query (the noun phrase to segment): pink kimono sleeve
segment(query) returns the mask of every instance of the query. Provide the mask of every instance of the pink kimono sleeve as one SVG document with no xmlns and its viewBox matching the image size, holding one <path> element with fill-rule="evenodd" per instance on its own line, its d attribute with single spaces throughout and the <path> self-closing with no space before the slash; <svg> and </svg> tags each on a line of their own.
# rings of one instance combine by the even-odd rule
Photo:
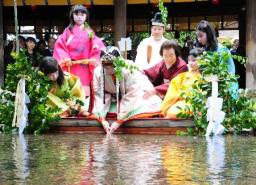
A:
<svg viewBox="0 0 256 185">
<path fill-rule="evenodd" d="M 70 31 L 66 28 L 63 33 L 59 36 L 55 44 L 54 50 L 53 53 L 53 57 L 57 60 L 59 64 L 64 60 L 71 59 L 69 53 L 67 46 L 67 41 L 70 34 Z"/>
<path fill-rule="evenodd" d="M 101 39 L 94 34 L 94 36 L 92 40 L 91 41 L 91 50 L 88 58 L 92 59 L 96 59 L 96 65 L 89 65 L 90 70 L 92 73 L 93 76 L 93 72 L 96 66 L 97 67 L 100 63 L 100 55 L 103 48 L 104 50 L 105 46 Z"/>
</svg>

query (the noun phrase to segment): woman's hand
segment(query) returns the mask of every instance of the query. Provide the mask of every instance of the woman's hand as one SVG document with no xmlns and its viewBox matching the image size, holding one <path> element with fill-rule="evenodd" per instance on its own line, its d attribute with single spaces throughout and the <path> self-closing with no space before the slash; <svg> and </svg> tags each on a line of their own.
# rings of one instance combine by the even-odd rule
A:
<svg viewBox="0 0 256 185">
<path fill-rule="evenodd" d="M 120 126 L 122 124 L 116 123 L 118 122 L 113 122 L 110 128 L 109 134 L 111 134 L 115 132 Z"/>
<path fill-rule="evenodd" d="M 89 112 L 81 109 L 78 114 L 79 115 L 86 117 L 87 117 L 91 114 Z"/>
<path fill-rule="evenodd" d="M 68 110 L 64 112 L 59 115 L 61 119 L 62 118 L 66 118 L 71 116 L 69 108 Z"/>
<path fill-rule="evenodd" d="M 107 134 L 109 134 L 110 129 L 109 122 L 104 119 L 104 121 L 103 119 L 101 123 L 103 127 Z"/>
</svg>

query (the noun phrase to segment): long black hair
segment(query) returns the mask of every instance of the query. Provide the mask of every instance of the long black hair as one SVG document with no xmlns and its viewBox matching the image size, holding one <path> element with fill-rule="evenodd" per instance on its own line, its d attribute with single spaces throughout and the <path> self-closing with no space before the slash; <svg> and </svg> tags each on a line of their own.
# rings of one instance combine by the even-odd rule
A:
<svg viewBox="0 0 256 185">
<path fill-rule="evenodd" d="M 86 7 L 85 7 L 82 5 L 75 5 L 71 8 L 70 13 L 70 23 L 68 27 L 71 32 L 75 24 L 74 19 L 74 14 L 76 14 L 80 12 L 81 13 L 87 14 L 86 15 L 86 20 L 89 21 L 89 12 Z"/>
<path fill-rule="evenodd" d="M 25 41 L 26 42 L 25 45 L 26 50 L 25 51 L 25 55 L 29 58 L 27 59 L 31 62 L 33 67 L 38 67 L 39 65 L 39 63 L 41 56 L 38 52 L 37 47 L 36 39 L 32 37 L 27 37 Z M 28 42 L 33 42 L 35 45 L 34 49 L 32 50 L 33 52 L 32 54 L 28 52 Z"/>
<path fill-rule="evenodd" d="M 208 21 L 203 20 L 201 21 L 197 24 L 196 31 L 201 31 L 205 33 L 206 33 L 207 37 L 207 42 L 208 44 L 205 49 L 207 51 L 216 51 L 218 46 L 218 44 L 215 31 L 212 26 Z M 202 44 L 199 43 L 197 39 L 197 46 L 199 47 L 203 47 Z"/>
<path fill-rule="evenodd" d="M 53 57 L 48 56 L 46 57 L 45 57 L 41 60 L 40 65 L 40 70 L 46 75 L 51 74 L 49 73 L 54 73 L 58 71 L 58 77 L 56 81 L 59 86 L 62 86 L 64 81 L 64 74 L 62 70 L 57 62 Z"/>
</svg>

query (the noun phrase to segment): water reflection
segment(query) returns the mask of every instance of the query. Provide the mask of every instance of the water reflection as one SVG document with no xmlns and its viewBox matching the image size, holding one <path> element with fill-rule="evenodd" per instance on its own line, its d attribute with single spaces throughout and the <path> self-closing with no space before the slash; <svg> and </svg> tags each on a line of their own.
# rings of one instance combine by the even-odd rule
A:
<svg viewBox="0 0 256 185">
<path fill-rule="evenodd" d="M 225 164 L 225 143 L 224 138 L 225 137 L 216 135 L 217 136 L 207 137 L 206 136 L 207 144 L 207 160 L 209 176 L 210 181 L 215 185 L 223 184 L 220 182 L 223 181 L 223 175 Z"/>
<path fill-rule="evenodd" d="M 193 161 L 195 153 L 195 152 L 192 145 L 191 144 L 188 140 L 184 138 L 177 141 L 177 137 L 176 140 L 175 140 L 168 142 L 162 147 L 161 154 L 163 162 L 163 166 L 166 172 L 166 176 L 168 184 L 197 184 L 193 182 Z"/>
<path fill-rule="evenodd" d="M 19 184 L 25 184 L 25 179 L 28 177 L 29 173 L 28 161 L 29 159 L 27 148 L 27 143 L 23 134 L 19 134 L 21 135 L 13 136 L 12 140 L 13 150 L 13 156 L 14 162 L 16 169 L 14 170 L 16 177 L 18 180 Z"/>
<path fill-rule="evenodd" d="M 133 135 L 116 135 L 110 138 L 100 135 L 52 135 L 30 136 L 25 137 L 0 135 L 0 184 L 73 184 L 77 185 L 86 184 L 119 184 L 124 185 L 137 184 L 141 185 L 148 184 L 235 184 L 254 184 L 256 181 L 255 177 L 256 153 L 256 141 L 254 137 L 219 137 L 217 136 L 208 138 L 202 137 L 153 136 Z"/>
<path fill-rule="evenodd" d="M 151 143 L 147 142 L 130 140 L 130 137 L 123 137 L 114 136 L 110 138 L 103 138 L 102 142 L 98 143 L 95 143 L 93 153 L 94 154 L 93 171 L 95 182 L 95 184 L 106 184 L 106 182 L 111 182 L 114 184 L 144 184 L 153 183 L 157 181 L 156 177 L 159 169 L 161 169 L 160 156 L 160 146 L 155 143 Z"/>
</svg>

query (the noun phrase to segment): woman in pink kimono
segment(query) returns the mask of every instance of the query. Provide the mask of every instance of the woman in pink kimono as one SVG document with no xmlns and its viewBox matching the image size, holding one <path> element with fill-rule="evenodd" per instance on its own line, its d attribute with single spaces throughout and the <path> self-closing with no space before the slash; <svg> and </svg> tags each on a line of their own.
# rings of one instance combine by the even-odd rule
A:
<svg viewBox="0 0 256 185">
<path fill-rule="evenodd" d="M 156 95 L 146 96 L 146 92 L 151 92 L 154 88 L 150 81 L 149 81 L 145 75 L 140 72 L 132 61 L 125 60 L 120 57 L 120 53 L 118 49 L 114 47 L 109 46 L 106 50 L 102 52 L 101 61 L 103 65 L 96 67 L 93 80 L 93 86 L 95 94 L 95 105 L 93 111 L 94 114 L 101 123 L 107 133 L 113 133 L 121 124 L 130 119 L 136 118 L 147 117 L 154 115 L 160 114 L 160 109 L 161 99 Z M 117 121 L 111 124 L 111 128 L 106 120 L 106 115 L 114 109 L 117 114 Z M 122 67 L 125 65 L 127 67 Z M 133 68 L 135 70 L 130 70 Z"/>
<path fill-rule="evenodd" d="M 70 14 L 70 24 L 59 37 L 56 42 L 53 54 L 53 56 L 58 62 L 64 71 L 67 71 L 79 77 L 85 92 L 85 95 L 88 96 L 90 95 L 90 85 L 93 75 L 94 68 L 98 65 L 99 60 L 101 51 L 104 47 L 104 45 L 100 38 L 97 37 L 93 31 L 86 22 L 88 19 L 89 14 L 87 9 L 81 5 L 76 5 L 72 7 Z"/>
</svg>

